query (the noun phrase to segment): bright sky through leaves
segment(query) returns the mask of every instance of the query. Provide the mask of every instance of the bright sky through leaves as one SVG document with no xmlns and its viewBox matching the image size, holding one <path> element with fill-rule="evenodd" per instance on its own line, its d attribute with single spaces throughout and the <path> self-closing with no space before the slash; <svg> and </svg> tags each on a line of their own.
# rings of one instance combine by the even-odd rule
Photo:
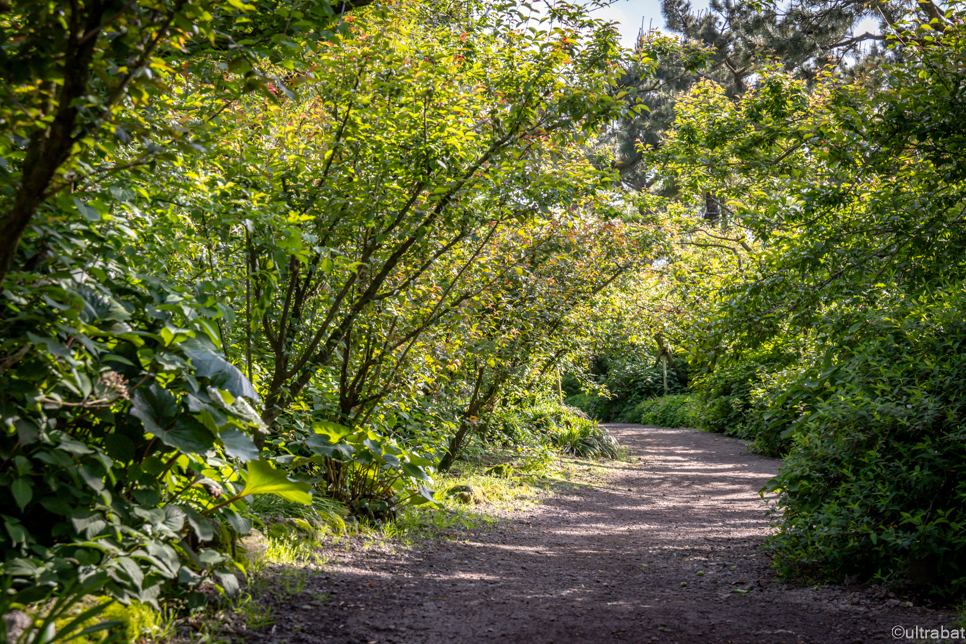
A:
<svg viewBox="0 0 966 644">
<path fill-rule="evenodd" d="M 615 0 L 611 6 L 593 11 L 594 16 L 618 23 L 623 45 L 629 48 L 633 46 L 639 31 L 642 27 L 646 30 L 651 27 L 663 30 L 665 25 L 660 6 L 660 0 Z M 866 31 L 878 32 L 877 20 L 869 19 L 859 24 L 855 29 L 856 33 L 862 33 Z M 702 10 L 708 7 L 708 0 L 692 0 L 692 8 Z"/>
</svg>

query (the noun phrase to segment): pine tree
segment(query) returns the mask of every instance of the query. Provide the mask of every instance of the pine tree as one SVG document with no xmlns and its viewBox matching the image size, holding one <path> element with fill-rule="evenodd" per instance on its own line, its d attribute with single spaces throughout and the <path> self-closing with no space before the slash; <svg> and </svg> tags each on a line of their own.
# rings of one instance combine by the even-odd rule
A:
<svg viewBox="0 0 966 644">
<path fill-rule="evenodd" d="M 679 41 L 670 44 L 667 36 L 656 31 L 641 32 L 637 41 L 634 61 L 627 66 L 620 89 L 636 91 L 639 102 L 648 109 L 614 124 L 603 138 L 626 187 L 637 190 L 651 190 L 654 180 L 649 168 L 642 167 L 639 145 L 657 146 L 673 118 L 673 108 L 677 98 L 702 79 L 713 80 L 724 88 L 728 96 L 736 99 L 753 87 L 755 75 L 763 65 L 779 63 L 792 75 L 811 81 L 825 67 L 832 65 L 844 69 L 865 65 L 883 54 L 876 44 L 886 37 L 880 33 L 853 34 L 854 27 L 866 17 L 879 16 L 881 32 L 901 15 L 903 8 L 893 0 L 872 4 L 855 0 L 801 0 L 786 7 L 768 6 L 733 0 L 712 0 L 708 10 L 695 11 L 688 0 L 662 0 L 662 11 L 668 29 Z M 709 193 L 705 215 L 708 220 L 718 219 L 718 207 Z M 933 9 L 937 8 L 928 0 L 924 0 Z"/>
</svg>

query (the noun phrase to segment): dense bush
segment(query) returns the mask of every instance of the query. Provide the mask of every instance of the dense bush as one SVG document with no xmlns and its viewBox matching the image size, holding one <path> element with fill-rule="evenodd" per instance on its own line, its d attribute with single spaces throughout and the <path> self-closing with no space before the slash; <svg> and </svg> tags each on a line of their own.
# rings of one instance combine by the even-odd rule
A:
<svg viewBox="0 0 966 644">
<path fill-rule="evenodd" d="M 6 356 L 0 368 L 0 452 L 6 465 L 0 475 L 0 515 L 8 538 L 3 547 L 0 566 L 12 592 L 2 594 L 0 605 L 39 602 L 47 597 L 94 592 L 155 605 L 161 593 L 212 581 L 231 593 L 237 588 L 234 563 L 222 552 L 226 535 L 236 536 L 249 530 L 243 497 L 259 492 L 261 483 L 270 481 L 277 491 L 307 502 L 307 486 L 293 483 L 261 459 L 252 437 L 262 427 L 250 403 L 259 399 L 248 380 L 219 353 L 218 310 L 204 295 L 176 291 L 156 280 L 146 280 L 123 267 L 124 254 L 131 250 L 123 234 L 99 236 L 77 223 L 70 233 L 48 231 L 62 246 L 76 251 L 40 272 L 9 283 L 0 310 L 3 327 L 0 355 Z M 72 263 L 95 243 L 99 253 L 82 270 Z"/>
<path fill-rule="evenodd" d="M 394 518 L 397 510 L 402 505 L 432 502 L 433 492 L 429 487 L 433 481 L 427 470 L 433 463 L 393 440 L 366 429 L 352 429 L 335 423 L 319 420 L 307 431 L 289 430 L 272 440 L 271 447 L 276 456 L 275 460 L 299 478 L 311 484 L 314 489 L 347 507 L 352 514 L 361 518 L 379 521 Z"/>
<path fill-rule="evenodd" d="M 580 409 L 556 402 L 542 402 L 534 404 L 502 409 L 494 414 L 482 436 L 488 440 L 497 440 L 508 445 L 549 445 L 567 454 L 584 458 L 621 458 L 622 450 L 615 437 L 598 426 L 597 421 L 589 419 Z"/>
<path fill-rule="evenodd" d="M 745 353 L 732 362 L 721 365 L 695 380 L 692 386 L 701 407 L 700 428 L 704 430 L 752 440 L 757 437 L 753 426 L 759 416 L 760 411 L 752 409 L 757 405 L 767 404 L 767 397 L 756 395 L 770 375 L 795 361 L 795 355 L 779 347 L 771 346 L 759 350 Z"/>
<path fill-rule="evenodd" d="M 590 371 L 586 376 L 598 387 L 606 391 L 608 395 L 582 392 L 570 395 L 566 400 L 567 404 L 578 408 L 602 422 L 618 421 L 625 422 L 635 422 L 635 407 L 642 401 L 664 394 L 664 369 L 656 360 L 651 347 L 631 345 L 608 351 L 596 357 Z M 667 373 L 668 392 L 674 394 L 687 391 L 687 374 L 684 366 L 679 366 L 678 371 L 668 366 Z"/>
<path fill-rule="evenodd" d="M 701 417 L 697 399 L 692 395 L 680 394 L 646 400 L 635 406 L 633 422 L 653 426 L 670 428 L 683 427 L 697 427 Z"/>
<path fill-rule="evenodd" d="M 770 543 L 779 569 L 788 574 L 841 581 L 846 575 L 920 587 L 942 595 L 966 591 L 966 482 L 963 477 L 966 460 L 966 327 L 959 312 L 966 301 L 961 292 L 929 307 L 913 307 L 903 315 L 872 316 L 862 339 L 828 375 L 827 382 L 835 395 L 823 396 L 797 424 L 792 449 L 773 487 L 783 519 Z M 801 384 L 817 390 L 815 381 Z"/>
</svg>

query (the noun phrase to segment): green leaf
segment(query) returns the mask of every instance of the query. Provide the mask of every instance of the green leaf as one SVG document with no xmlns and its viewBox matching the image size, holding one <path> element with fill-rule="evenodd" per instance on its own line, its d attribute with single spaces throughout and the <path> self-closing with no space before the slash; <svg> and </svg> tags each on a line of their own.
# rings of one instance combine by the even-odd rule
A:
<svg viewBox="0 0 966 644">
<path fill-rule="evenodd" d="M 86 539 L 91 540 L 107 527 L 107 523 L 100 513 L 87 510 L 76 509 L 71 516 L 71 523 L 75 531 Z"/>
<path fill-rule="evenodd" d="M 132 398 L 132 404 L 130 414 L 140 419 L 144 426 L 145 431 L 159 436 L 167 431 L 168 427 L 172 425 L 179 412 L 177 401 L 171 393 L 156 384 L 152 384 L 147 389 L 143 388 L 136 390 Z"/>
<path fill-rule="evenodd" d="M 229 392 L 236 397 L 245 397 L 258 403 L 261 399 L 251 384 L 241 371 L 224 358 L 207 338 L 186 338 L 179 343 L 179 347 L 190 360 L 196 376 L 209 379 L 212 385 L 218 388 Z"/>
<path fill-rule="evenodd" d="M 128 557 L 118 557 L 117 562 L 118 566 L 125 572 L 135 585 L 136 587 L 140 588 L 144 580 L 144 575 L 142 570 L 134 560 Z"/>
<path fill-rule="evenodd" d="M 345 443 L 333 443 L 328 438 L 317 435 L 310 435 L 304 439 L 304 445 L 316 454 L 331 458 L 350 457 L 354 451 L 354 447 Z"/>
<path fill-rule="evenodd" d="M 101 220 L 101 215 L 97 209 L 88 205 L 84 202 L 77 198 L 74 199 L 74 204 L 79 213 L 86 219 L 91 222 L 96 222 Z"/>
<path fill-rule="evenodd" d="M 215 436 L 197 419 L 182 410 L 175 397 L 169 392 L 155 383 L 146 389 L 138 389 L 132 398 L 132 404 L 130 414 L 140 419 L 144 425 L 145 431 L 155 435 L 165 444 L 187 453 L 201 453 L 212 447 L 215 442 Z"/>
<path fill-rule="evenodd" d="M 88 287 L 79 287 L 76 291 L 84 303 L 84 311 L 82 317 L 88 324 L 104 321 L 124 322 L 130 319 L 131 315 L 125 307 L 111 296 Z"/>
<path fill-rule="evenodd" d="M 204 579 L 201 576 L 186 566 L 182 566 L 177 574 L 178 583 L 191 586 L 198 584 Z"/>
<path fill-rule="evenodd" d="M 338 442 L 353 433 L 353 430 L 340 424 L 328 421 L 320 421 L 313 424 L 313 429 L 316 434 L 320 434 L 329 438 L 330 442 L 334 443 Z"/>
<path fill-rule="evenodd" d="M 239 496 L 243 496 L 262 494 L 273 494 L 287 500 L 307 505 L 311 505 L 311 498 L 308 493 L 311 488 L 308 483 L 292 481 L 288 479 L 284 473 L 277 470 L 268 462 L 263 460 L 249 462 L 245 486 Z"/>
<path fill-rule="evenodd" d="M 18 506 L 23 511 L 33 498 L 33 491 L 29 479 L 23 477 L 19 477 L 12 482 L 11 491 Z"/>
<path fill-rule="evenodd" d="M 187 521 L 190 526 L 200 541 L 204 542 L 211 541 L 214 536 L 214 531 L 212 523 L 209 519 L 204 517 L 198 512 L 192 508 L 188 507 L 184 507 Z"/>
<path fill-rule="evenodd" d="M 225 556 L 215 550 L 209 549 L 201 551 L 198 558 L 201 563 L 210 566 L 218 564 L 226 560 Z"/>
<path fill-rule="evenodd" d="M 234 574 L 226 572 L 217 572 L 214 574 L 227 597 L 231 597 L 236 596 L 240 591 L 239 583 Z"/>
<path fill-rule="evenodd" d="M 7 532 L 10 537 L 11 542 L 14 546 L 24 544 L 26 543 L 29 536 L 29 534 L 20 521 L 14 518 L 6 516 L 3 516 L 4 525 Z"/>
<path fill-rule="evenodd" d="M 164 508 L 165 517 L 161 523 L 165 528 L 176 534 L 180 532 L 184 526 L 186 515 L 185 511 L 180 506 L 168 504 Z"/>
<path fill-rule="evenodd" d="M 219 437 L 225 449 L 225 453 L 229 456 L 237 459 L 244 463 L 256 460 L 259 458 L 260 451 L 255 444 L 251 437 L 237 430 L 229 428 L 223 431 Z"/>
</svg>

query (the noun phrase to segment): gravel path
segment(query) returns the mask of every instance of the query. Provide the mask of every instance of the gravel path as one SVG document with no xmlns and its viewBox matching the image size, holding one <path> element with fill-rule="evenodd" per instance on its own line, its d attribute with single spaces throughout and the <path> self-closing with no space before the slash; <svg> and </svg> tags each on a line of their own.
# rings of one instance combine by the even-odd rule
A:
<svg viewBox="0 0 966 644">
<path fill-rule="evenodd" d="M 779 461 L 749 453 L 741 441 L 689 430 L 613 424 L 606 426 L 631 450 L 632 462 L 609 464 L 610 473 L 602 484 L 559 490 L 540 506 L 511 516 L 507 522 L 457 541 L 437 540 L 410 549 L 381 547 L 331 549 L 325 572 L 311 578 L 303 592 L 274 606 L 275 623 L 241 638 L 245 642 L 336 642 L 566 644 L 574 642 L 749 643 L 848 643 L 916 640 L 892 637 L 893 627 L 933 629 L 951 623 L 949 613 L 904 604 L 887 595 L 884 588 L 867 586 L 804 588 L 778 583 L 760 546 L 770 529 L 758 490 L 776 473 Z"/>
</svg>

